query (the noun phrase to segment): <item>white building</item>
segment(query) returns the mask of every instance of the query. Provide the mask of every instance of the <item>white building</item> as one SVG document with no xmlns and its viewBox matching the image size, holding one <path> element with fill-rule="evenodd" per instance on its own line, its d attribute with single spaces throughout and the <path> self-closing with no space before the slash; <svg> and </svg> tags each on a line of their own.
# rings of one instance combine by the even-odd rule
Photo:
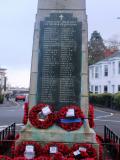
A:
<svg viewBox="0 0 120 160">
<path fill-rule="evenodd" d="M 89 66 L 89 90 L 94 93 L 115 93 L 120 92 L 120 51 L 118 52 L 117 52 L 111 56 L 103 60 L 98 62 L 93 65 Z"/>
<path fill-rule="evenodd" d="M 4 94 L 4 93 L 6 89 L 6 69 L 2 68 L 0 68 L 0 94 Z"/>
</svg>

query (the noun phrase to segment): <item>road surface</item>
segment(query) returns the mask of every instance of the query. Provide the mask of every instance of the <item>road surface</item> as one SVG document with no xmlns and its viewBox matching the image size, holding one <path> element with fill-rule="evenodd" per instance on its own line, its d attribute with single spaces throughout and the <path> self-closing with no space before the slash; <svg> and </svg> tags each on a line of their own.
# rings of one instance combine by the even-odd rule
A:
<svg viewBox="0 0 120 160">
<path fill-rule="evenodd" d="M 112 110 L 104 110 L 104 111 L 100 108 L 95 108 L 95 130 L 99 135 L 103 135 L 104 131 L 104 125 L 106 125 L 111 129 L 118 135 L 120 136 L 120 112 L 115 111 L 115 112 L 110 111 Z M 12 123 L 16 122 L 17 130 L 19 130 L 23 127 L 22 120 L 24 112 L 23 106 L 23 102 L 17 102 L 16 105 L 9 105 L 9 103 L 6 104 L 1 107 L 1 104 L 0 107 L 0 130 L 4 129 L 6 127 Z"/>
</svg>

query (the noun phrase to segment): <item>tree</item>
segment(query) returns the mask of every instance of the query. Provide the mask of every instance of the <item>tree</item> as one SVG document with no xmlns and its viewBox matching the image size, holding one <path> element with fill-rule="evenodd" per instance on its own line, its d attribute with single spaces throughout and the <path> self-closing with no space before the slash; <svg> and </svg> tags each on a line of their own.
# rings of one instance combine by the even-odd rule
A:
<svg viewBox="0 0 120 160">
<path fill-rule="evenodd" d="M 104 44 L 103 40 L 100 34 L 101 33 L 99 33 L 96 31 L 94 31 L 91 35 L 90 41 L 88 43 L 88 53 L 89 57 L 88 62 L 89 60 L 89 65 L 93 64 L 103 59 L 104 59 L 104 52 L 106 48 Z"/>
<path fill-rule="evenodd" d="M 105 41 L 107 48 L 111 50 L 118 51 L 120 47 L 120 41 L 116 39 L 112 39 L 114 38 L 110 39 L 106 41 Z"/>
</svg>

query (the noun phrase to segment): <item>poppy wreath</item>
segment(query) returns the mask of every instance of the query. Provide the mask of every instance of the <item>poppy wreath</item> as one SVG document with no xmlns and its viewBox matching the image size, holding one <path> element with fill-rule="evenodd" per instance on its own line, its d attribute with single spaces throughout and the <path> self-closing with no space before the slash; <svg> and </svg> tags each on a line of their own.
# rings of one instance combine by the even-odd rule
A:
<svg viewBox="0 0 120 160">
<path fill-rule="evenodd" d="M 28 160 L 24 157 L 16 157 L 12 160 Z"/>
<path fill-rule="evenodd" d="M 55 142 L 51 142 L 51 143 L 46 144 L 43 149 L 43 153 L 46 155 L 50 155 L 50 148 L 51 147 L 56 147 L 57 148 L 57 152 L 54 154 L 51 154 L 52 155 L 56 155 L 57 157 L 57 155 L 55 154 L 59 153 L 60 153 L 58 156 L 61 156 L 59 155 L 61 154 L 63 156 L 67 156 L 65 155 L 69 154 L 70 148 L 69 150 L 68 146 L 62 143 Z"/>
<path fill-rule="evenodd" d="M 0 155 L 0 160 L 12 160 L 10 157 L 2 155 Z"/>
<path fill-rule="evenodd" d="M 95 160 L 97 160 L 97 153 L 95 149 L 96 148 L 93 148 L 92 144 L 74 144 L 72 148 L 71 147 L 71 152 L 69 156 L 72 158 L 82 159 L 86 158 L 87 159 L 91 159 L 91 158 Z M 75 152 L 81 153 L 77 155 L 76 155 Z"/>
<path fill-rule="evenodd" d="M 39 157 L 34 159 L 37 160 L 54 160 L 52 159 L 48 156 L 41 156 Z"/>
<path fill-rule="evenodd" d="M 96 135 L 96 141 L 98 142 L 99 146 L 99 160 L 103 160 L 103 147 L 102 143 L 104 143 L 104 141 L 102 137 L 98 135 Z"/>
<path fill-rule="evenodd" d="M 79 106 L 71 105 L 70 106 L 66 106 L 61 109 L 58 114 L 59 119 L 58 121 L 58 125 L 64 129 L 68 131 L 71 131 L 79 129 L 82 125 L 83 125 L 85 116 L 84 115 Z M 74 109 L 75 115 L 75 117 L 73 118 L 67 118 L 66 115 L 69 109 Z"/>
<path fill-rule="evenodd" d="M 36 160 L 76 160 L 73 158 L 67 158 L 63 157 L 63 155 L 62 154 L 58 152 L 59 153 L 54 154 L 54 156 L 41 156 L 35 159 Z"/>
<path fill-rule="evenodd" d="M 35 149 L 35 153 L 36 157 L 40 156 L 41 152 L 42 154 L 42 149 L 40 144 L 34 141 L 24 141 L 18 145 L 15 149 L 15 157 L 23 157 L 21 156 L 25 157 L 24 156 L 25 149 L 27 145 L 33 145 Z"/>
<path fill-rule="evenodd" d="M 24 111 L 23 124 L 26 125 L 28 120 L 28 103 L 25 103 L 24 106 Z"/>
<path fill-rule="evenodd" d="M 50 106 L 46 104 L 39 104 L 35 106 L 30 110 L 29 115 L 29 119 L 32 125 L 37 128 L 42 129 L 46 129 L 51 126 L 52 126 L 55 121 L 55 115 L 53 111 L 53 108 Z M 42 109 L 43 109 L 47 106 L 49 106 L 50 111 L 51 109 L 51 113 L 50 113 L 44 117 L 46 118 L 44 119 L 40 119 L 39 117 L 39 113 L 42 113 Z"/>
<path fill-rule="evenodd" d="M 88 115 L 88 119 L 90 127 L 90 128 L 94 128 L 95 124 L 94 123 L 94 106 L 91 104 L 89 104 L 89 110 Z"/>
<path fill-rule="evenodd" d="M 11 146 L 11 156 L 14 157 L 15 151 L 15 142 L 17 140 L 19 139 L 20 135 L 18 133 L 15 137 L 15 141 L 14 141 L 13 142 Z"/>
<path fill-rule="evenodd" d="M 3 155 L 7 149 L 8 150 L 10 148 L 14 140 L 14 135 L 10 133 L 8 135 L 7 134 L 1 142 L 0 140 L 0 154 Z"/>
</svg>

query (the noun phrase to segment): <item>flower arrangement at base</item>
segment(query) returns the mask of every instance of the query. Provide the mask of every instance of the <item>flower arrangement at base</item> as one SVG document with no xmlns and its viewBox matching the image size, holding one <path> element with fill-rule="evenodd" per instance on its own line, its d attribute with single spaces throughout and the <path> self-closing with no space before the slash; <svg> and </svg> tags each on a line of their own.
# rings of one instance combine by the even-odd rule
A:
<svg viewBox="0 0 120 160">
<path fill-rule="evenodd" d="M 54 115 L 53 108 L 50 106 L 46 104 L 39 104 L 35 106 L 30 110 L 29 115 L 29 119 L 32 125 L 37 128 L 42 129 L 46 129 L 51 126 L 52 126 L 55 121 L 55 117 Z"/>
<path fill-rule="evenodd" d="M 12 160 L 10 157 L 2 155 L 0 155 L 0 160 Z"/>
<path fill-rule="evenodd" d="M 79 159 L 85 159 L 94 158 L 92 159 L 97 160 L 97 153 L 95 149 L 96 148 L 93 148 L 92 144 L 74 144 L 72 148 L 71 149 L 70 157 L 76 158 Z"/>
<path fill-rule="evenodd" d="M 37 158 L 34 159 L 36 160 L 76 160 L 73 158 L 66 158 L 60 155 L 62 154 L 59 153 L 54 154 L 56 155 L 50 156 L 41 156 Z"/>
<path fill-rule="evenodd" d="M 24 105 L 24 111 L 23 124 L 26 125 L 28 120 L 28 114 L 29 108 L 28 110 L 28 105 L 27 101 Z"/>
<path fill-rule="evenodd" d="M 70 106 L 66 106 L 62 108 L 61 109 L 58 113 L 59 119 L 58 117 L 59 121 L 58 119 L 58 125 L 64 129 L 68 131 L 71 131 L 79 129 L 82 125 L 83 125 L 85 116 L 84 115 L 79 106 L 71 105 Z"/>
<path fill-rule="evenodd" d="M 15 149 L 15 156 L 17 157 L 21 156 L 20 157 L 22 156 L 23 158 L 24 156 L 25 149 L 27 145 L 33 145 L 35 150 L 35 156 L 37 157 L 41 155 L 42 151 L 41 145 L 38 143 L 34 141 L 24 141 L 20 143 Z"/>
<path fill-rule="evenodd" d="M 29 160 L 24 157 L 16 157 L 12 160 Z"/>
<path fill-rule="evenodd" d="M 98 135 L 96 135 L 96 141 L 98 142 L 99 146 L 99 160 L 103 160 L 103 147 L 102 143 L 104 143 L 104 141 L 102 137 Z"/>
<path fill-rule="evenodd" d="M 48 156 L 41 156 L 39 157 L 34 159 L 37 160 L 51 160 L 53 159 Z"/>
<path fill-rule="evenodd" d="M 89 110 L 88 115 L 89 119 L 88 117 L 90 128 L 94 128 L 95 124 L 94 123 L 94 106 L 91 104 L 89 104 Z"/>
<path fill-rule="evenodd" d="M 11 156 L 14 157 L 15 153 L 15 142 L 17 140 L 19 139 L 20 135 L 18 133 L 15 137 L 15 141 L 14 141 L 13 142 L 11 146 Z"/>
<path fill-rule="evenodd" d="M 46 144 L 43 149 L 43 152 L 46 156 L 47 155 L 54 156 L 52 155 L 57 156 L 64 156 L 68 155 L 70 150 L 67 145 L 66 145 L 62 143 L 52 142 L 47 144 Z M 60 154 L 57 154 L 58 153 Z"/>
</svg>

